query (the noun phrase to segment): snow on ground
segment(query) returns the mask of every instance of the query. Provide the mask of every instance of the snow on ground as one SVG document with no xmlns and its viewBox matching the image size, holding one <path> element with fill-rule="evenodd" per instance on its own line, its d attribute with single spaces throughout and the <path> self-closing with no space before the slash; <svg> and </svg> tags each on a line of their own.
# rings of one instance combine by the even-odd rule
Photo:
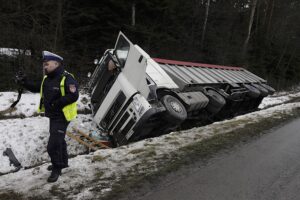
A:
<svg viewBox="0 0 300 200">
<path fill-rule="evenodd" d="M 287 102 L 293 99 L 298 98 L 300 97 L 300 92 L 298 92 L 287 94 L 285 92 L 282 92 L 278 93 L 273 94 L 275 95 L 269 96 L 264 98 L 262 102 L 259 106 L 260 109 L 264 109 L 264 108 L 276 105 L 279 105 Z"/>
<path fill-rule="evenodd" d="M 44 117 L 29 117 L 31 118 L 18 119 L 0 120 L 0 152 L 2 152 L 6 150 L 6 148 L 11 148 L 17 158 L 23 167 L 31 167 L 40 164 L 44 162 L 49 162 L 49 159 L 46 148 L 49 136 L 49 119 Z M 91 117 L 89 116 L 79 115 L 77 119 L 75 120 L 69 125 L 68 130 L 72 132 L 72 128 L 78 128 L 88 133 L 92 131 L 98 131 L 93 123 L 91 123 Z M 88 150 L 82 145 L 80 145 L 75 141 L 67 137 L 68 151 L 69 155 L 75 155 L 82 154 Z M 10 166 L 9 158 L 0 154 L 0 173 L 6 173 L 14 169 L 14 166 Z"/>
<path fill-rule="evenodd" d="M 39 103 L 40 97 L 39 93 L 32 93 L 28 92 L 23 94 L 22 93 L 21 99 L 17 105 L 16 106 L 16 110 L 10 113 L 6 114 L 6 116 L 10 116 L 23 115 L 27 117 L 33 116 L 37 114 L 37 110 Z M 0 92 L 0 111 L 4 110 L 10 107 L 11 104 L 16 100 L 18 96 L 18 92 Z M 88 105 L 89 99 L 88 95 L 86 94 L 80 93 L 78 102 L 77 106 L 79 111 L 84 111 L 85 109 L 89 109 Z"/>
<path fill-rule="evenodd" d="M 6 173 L 14 169 L 14 167 L 10 165 L 8 158 L 1 153 L 7 149 L 5 148 L 11 148 L 23 167 L 30 167 L 45 162 L 49 162 L 49 158 L 46 149 L 47 143 L 49 136 L 49 119 L 42 117 L 31 117 L 37 115 L 37 109 L 40 97 L 38 93 L 24 93 L 21 98 L 14 111 L 10 113 L 4 114 L 7 116 L 23 116 L 27 117 L 23 119 L 19 118 L 14 119 L 0 120 L 0 173 Z M 91 130 L 99 132 L 96 128 L 95 124 L 91 123 L 92 120 L 90 115 L 82 116 L 84 115 L 79 115 L 79 117 L 69 125 L 69 129 L 76 127 L 84 130 L 90 134 Z M 14 92 L 0 92 L 0 111 L 5 110 L 17 99 L 18 93 Z M 84 153 L 86 150 L 85 146 L 80 145 L 75 141 L 67 137 L 68 146 L 70 155 L 76 155 Z M 83 111 L 88 108 L 89 96 L 80 92 L 80 97 L 78 103 L 78 110 Z"/>
<path fill-rule="evenodd" d="M 26 170 L 22 169 L 18 172 L 0 176 L 0 193 L 4 191 L 11 190 L 29 195 L 53 196 L 54 190 L 64 191 L 64 194 L 71 199 L 93 199 L 93 192 L 92 188 L 98 187 L 97 193 L 105 193 L 110 191 L 112 186 L 121 176 L 129 173 L 137 165 L 142 168 L 147 166 L 157 158 L 168 155 L 182 147 L 212 136 L 215 134 L 225 133 L 237 128 L 242 127 L 247 123 L 254 123 L 261 119 L 274 116 L 274 113 L 289 113 L 292 109 L 300 107 L 300 103 L 292 103 L 284 104 L 283 103 L 300 96 L 300 92 L 283 96 L 277 95 L 272 96 L 265 99 L 260 106 L 261 109 L 273 105 L 282 104 L 277 106 L 251 113 L 231 119 L 201 127 L 197 127 L 186 131 L 175 132 L 156 138 L 148 139 L 125 146 L 113 149 L 99 150 L 89 154 L 77 156 L 69 160 L 70 167 L 63 170 L 63 174 L 56 183 L 50 184 L 45 181 L 49 175 L 47 169 L 48 163 Z M 49 161 L 46 151 L 46 144 L 49 136 L 48 129 L 48 119 L 43 117 L 29 117 L 24 119 L 18 119 L 0 120 L 0 172 L 3 173 L 13 169 L 9 164 L 8 158 L 3 156 L 1 152 L 8 147 L 12 148 L 16 156 L 23 166 L 31 166 L 37 163 L 41 164 L 45 161 Z M 82 130 L 89 132 L 97 130 L 89 115 L 79 115 L 78 119 L 71 123 L 69 127 L 78 127 Z M 23 104 L 19 105 L 18 110 L 26 112 L 26 116 L 31 116 L 35 111 L 36 107 L 29 102 L 37 97 L 29 93 L 24 95 Z M 68 149 L 70 154 L 79 154 L 85 152 L 86 149 L 74 141 L 68 139 Z M 6 99 L 8 97 L 14 97 L 12 93 L 2 93 L 0 95 L 1 106 L 6 107 L 2 104 L 5 99 L 8 106 L 10 104 Z M 233 123 L 241 120 L 244 123 Z M 96 176 L 97 182 L 93 181 Z"/>
<path fill-rule="evenodd" d="M 35 114 L 33 113 L 36 113 L 39 102 L 39 94 L 27 93 L 23 93 L 21 99 L 19 102 L 16 106 L 17 109 L 11 113 L 6 114 L 9 115 L 18 115 L 22 114 L 26 116 L 31 116 Z M 18 95 L 18 93 L 16 92 L 0 92 L 0 111 L 4 110 L 10 107 L 11 104 L 17 99 Z"/>
<path fill-rule="evenodd" d="M 29 166 L 32 162 L 32 165 L 43 160 L 47 160 L 47 156 L 45 154 L 46 151 L 43 147 L 47 145 L 48 131 L 48 119 L 39 117 L 32 118 L 22 119 L 0 120 L 0 152 L 4 152 L 6 148 L 11 148 L 23 166 Z M 13 169 L 14 167 L 9 165 L 9 161 L 7 157 L 0 154 L 1 165 L 0 168 L 0 173 L 5 173 Z"/>
</svg>

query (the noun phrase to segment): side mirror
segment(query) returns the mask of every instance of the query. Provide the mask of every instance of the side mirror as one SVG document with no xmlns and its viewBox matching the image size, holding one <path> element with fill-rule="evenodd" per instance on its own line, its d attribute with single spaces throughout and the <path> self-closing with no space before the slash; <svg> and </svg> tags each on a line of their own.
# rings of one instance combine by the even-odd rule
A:
<svg viewBox="0 0 300 200">
<path fill-rule="evenodd" d="M 94 63 L 96 66 L 99 62 L 99 60 L 98 59 L 94 59 Z"/>
</svg>

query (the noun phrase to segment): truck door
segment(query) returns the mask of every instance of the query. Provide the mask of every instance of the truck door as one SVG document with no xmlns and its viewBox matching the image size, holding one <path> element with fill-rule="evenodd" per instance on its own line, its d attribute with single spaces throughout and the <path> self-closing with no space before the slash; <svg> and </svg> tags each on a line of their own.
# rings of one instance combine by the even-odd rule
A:
<svg viewBox="0 0 300 200">
<path fill-rule="evenodd" d="M 120 31 L 117 41 L 115 45 L 115 49 L 114 53 L 116 56 L 120 64 L 121 70 L 123 74 L 137 91 L 141 94 L 146 98 L 148 97 L 149 91 L 146 80 L 146 75 L 147 59 L 151 57 L 138 46 L 133 44 L 132 42 L 127 39 L 125 35 L 121 32 Z"/>
</svg>

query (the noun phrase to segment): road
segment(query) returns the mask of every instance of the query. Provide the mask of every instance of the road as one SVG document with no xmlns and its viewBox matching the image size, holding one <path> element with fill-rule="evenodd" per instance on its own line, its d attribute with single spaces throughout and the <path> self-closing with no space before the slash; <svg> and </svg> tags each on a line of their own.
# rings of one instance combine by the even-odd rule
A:
<svg viewBox="0 0 300 200">
<path fill-rule="evenodd" d="M 205 164 L 200 161 L 179 170 L 162 178 L 156 183 L 141 185 L 139 191 L 126 194 L 122 199 L 147 200 L 242 200 L 296 200 L 300 199 L 300 119 L 297 119 L 250 142 L 239 146 L 229 151 L 219 153 Z"/>
</svg>

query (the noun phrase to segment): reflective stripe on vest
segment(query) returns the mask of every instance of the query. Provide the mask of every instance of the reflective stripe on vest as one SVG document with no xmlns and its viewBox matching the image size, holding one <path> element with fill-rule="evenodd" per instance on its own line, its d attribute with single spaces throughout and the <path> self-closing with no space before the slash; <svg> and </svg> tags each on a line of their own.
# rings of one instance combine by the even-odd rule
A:
<svg viewBox="0 0 300 200">
<path fill-rule="evenodd" d="M 65 106 L 62 110 L 67 121 L 71 121 L 71 120 L 76 118 L 77 114 L 77 103 L 75 102 L 70 104 L 69 104 Z M 44 76 L 41 86 L 40 93 L 41 98 L 40 100 L 40 104 L 38 110 L 38 112 L 43 112 L 45 111 L 43 101 L 43 86 L 44 82 L 47 77 L 48 76 Z M 60 86 L 61 96 L 65 96 L 65 82 L 66 76 L 64 75 L 60 83 Z M 73 75 L 65 71 L 65 73 L 67 73 L 74 77 Z"/>
<path fill-rule="evenodd" d="M 66 105 L 62 110 L 67 121 L 70 121 L 76 118 L 77 114 L 77 102 L 73 102 L 73 103 Z M 64 96 L 65 96 L 65 82 L 66 76 L 63 76 L 63 77 L 60 83 L 61 95 Z M 72 75 L 74 77 L 71 73 L 70 75 Z"/>
<path fill-rule="evenodd" d="M 44 99 L 43 94 L 43 86 L 44 82 L 47 77 L 47 76 L 46 74 L 43 78 L 40 89 L 40 101 L 38 109 L 38 113 L 45 112 L 45 106 L 44 108 L 43 97 Z"/>
</svg>

